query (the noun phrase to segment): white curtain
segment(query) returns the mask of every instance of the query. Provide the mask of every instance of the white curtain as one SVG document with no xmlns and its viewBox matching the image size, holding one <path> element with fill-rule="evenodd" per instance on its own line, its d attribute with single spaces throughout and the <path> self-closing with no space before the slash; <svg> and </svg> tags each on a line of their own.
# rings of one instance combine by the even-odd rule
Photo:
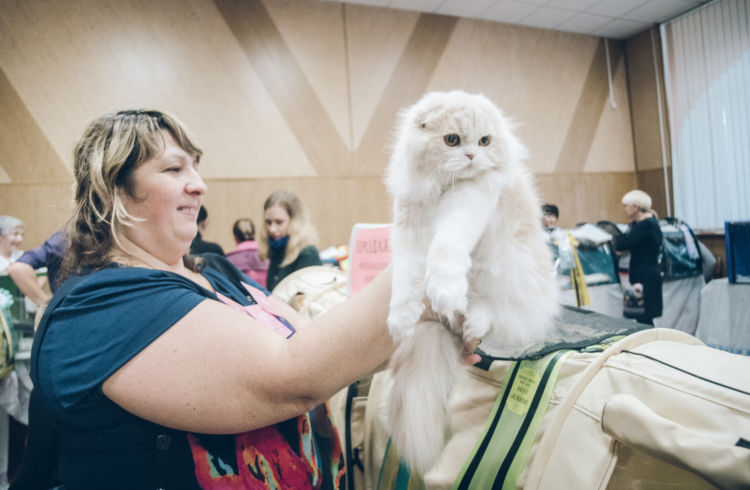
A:
<svg viewBox="0 0 750 490">
<path fill-rule="evenodd" d="M 675 216 L 679 217 L 698 230 L 723 229 L 725 221 L 750 220 L 750 11 L 749 0 L 721 0 L 662 25 L 661 32 L 665 72 L 665 81 L 669 111 Z"/>
</svg>

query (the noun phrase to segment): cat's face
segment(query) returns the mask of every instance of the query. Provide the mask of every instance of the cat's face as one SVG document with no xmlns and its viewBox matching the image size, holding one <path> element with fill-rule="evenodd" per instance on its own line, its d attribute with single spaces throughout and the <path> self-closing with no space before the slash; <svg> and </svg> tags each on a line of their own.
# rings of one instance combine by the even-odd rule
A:
<svg viewBox="0 0 750 490">
<path fill-rule="evenodd" d="M 489 170 L 501 170 L 518 162 L 522 156 L 522 148 L 512 133 L 510 123 L 496 107 L 484 96 L 455 91 L 453 92 L 430 92 L 405 114 L 402 129 L 409 131 L 411 161 L 420 166 L 422 171 L 450 180 L 474 178 Z"/>
</svg>

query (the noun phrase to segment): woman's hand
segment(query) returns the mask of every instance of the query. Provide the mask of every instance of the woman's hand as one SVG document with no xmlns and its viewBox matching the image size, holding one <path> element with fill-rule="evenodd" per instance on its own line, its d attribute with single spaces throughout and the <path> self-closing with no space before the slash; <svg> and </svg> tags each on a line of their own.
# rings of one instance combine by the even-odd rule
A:
<svg viewBox="0 0 750 490">
<path fill-rule="evenodd" d="M 463 333 L 465 329 L 465 319 L 464 315 L 457 315 L 454 324 L 449 324 L 447 320 L 443 318 L 432 309 L 429 299 L 425 298 L 424 301 L 425 308 L 420 321 L 436 321 L 442 323 L 445 328 L 449 329 L 462 339 L 461 357 L 464 364 L 470 366 L 475 364 L 481 360 L 481 356 L 474 353 L 480 343 L 481 339 L 463 337 Z"/>
<path fill-rule="evenodd" d="M 476 364 L 481 360 L 481 356 L 475 353 L 475 351 L 481 342 L 481 339 L 474 339 L 470 338 L 468 339 L 464 339 L 461 352 L 463 363 L 470 366 Z"/>
</svg>

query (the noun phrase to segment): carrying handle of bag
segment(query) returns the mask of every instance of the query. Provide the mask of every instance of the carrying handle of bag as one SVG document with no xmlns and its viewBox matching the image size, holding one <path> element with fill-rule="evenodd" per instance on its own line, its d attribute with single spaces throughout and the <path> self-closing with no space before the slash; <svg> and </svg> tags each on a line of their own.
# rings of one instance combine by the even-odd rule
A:
<svg viewBox="0 0 750 490">
<path fill-rule="evenodd" d="M 624 394 L 615 394 L 608 400 L 603 409 L 601 422 L 603 431 L 621 443 L 662 461 L 682 468 L 697 474 L 720 488 L 748 488 L 750 484 L 750 449 L 737 445 L 741 435 L 694 429 L 657 414 L 636 397 Z"/>
<path fill-rule="evenodd" d="M 703 345 L 703 343 L 695 337 L 679 330 L 668 328 L 647 328 L 624 338 L 609 347 L 585 368 L 575 383 L 568 391 L 567 395 L 556 409 L 555 414 L 544 432 L 541 440 L 536 447 L 534 456 L 530 463 L 526 478 L 525 490 L 536 490 L 541 488 L 547 467 L 554 451 L 562 428 L 575 406 L 577 401 L 589 384 L 602 368 L 608 359 L 619 354 L 624 350 L 631 350 L 641 345 L 658 340 L 677 342 L 690 345 Z"/>
</svg>

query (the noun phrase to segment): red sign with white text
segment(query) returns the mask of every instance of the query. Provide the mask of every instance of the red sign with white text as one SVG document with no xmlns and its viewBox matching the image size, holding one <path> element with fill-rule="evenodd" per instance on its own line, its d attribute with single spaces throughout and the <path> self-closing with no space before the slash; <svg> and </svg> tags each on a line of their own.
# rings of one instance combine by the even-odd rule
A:
<svg viewBox="0 0 750 490">
<path fill-rule="evenodd" d="M 350 260 L 349 271 L 349 284 L 350 294 L 354 294 L 363 288 L 386 267 L 391 263 L 390 231 L 391 225 L 368 225 L 358 224 L 353 227 L 349 251 Z"/>
</svg>

